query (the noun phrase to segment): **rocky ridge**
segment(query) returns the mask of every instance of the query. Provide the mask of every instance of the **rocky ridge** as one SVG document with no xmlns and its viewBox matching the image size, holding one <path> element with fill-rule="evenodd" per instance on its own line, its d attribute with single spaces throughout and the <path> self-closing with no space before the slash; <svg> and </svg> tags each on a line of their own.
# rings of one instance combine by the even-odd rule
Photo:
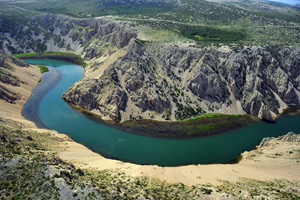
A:
<svg viewBox="0 0 300 200">
<path fill-rule="evenodd" d="M 269 121 L 274 121 L 280 112 L 289 105 L 299 105 L 300 55 L 300 48 L 285 46 L 259 46 L 245 47 L 237 51 L 230 50 L 225 52 L 215 48 L 198 48 L 186 45 L 164 44 L 158 45 L 149 41 L 141 40 L 137 38 L 138 27 L 134 27 L 128 22 L 114 21 L 108 18 L 75 19 L 59 15 L 40 15 L 29 20 L 27 24 L 14 31 L 2 33 L 3 48 L 4 52 L 52 50 L 72 50 L 81 54 L 89 64 L 85 68 L 85 78 L 78 82 L 63 95 L 66 100 L 99 115 L 104 119 L 116 121 L 125 121 L 134 119 L 181 120 L 205 113 L 212 112 L 243 114 L 247 113 Z M 25 32 L 26 36 L 21 38 L 20 34 Z M 29 25 L 37 27 L 32 31 Z"/>
<path fill-rule="evenodd" d="M 32 17 L 27 19 L 26 23 L 18 24 L 12 28 L 6 27 L 5 21 L 0 24 L 1 29 L 0 36 L 1 34 L 0 40 L 3 44 L 0 48 L 2 52 L 9 54 L 14 53 L 34 52 L 53 51 L 62 51 L 73 50 L 79 54 L 83 54 L 84 59 L 90 59 L 104 55 L 103 48 L 109 47 L 110 53 L 127 45 L 130 39 L 135 36 L 135 34 L 127 22 L 118 22 L 105 18 L 76 19 L 61 15 L 45 14 Z"/>
<path fill-rule="evenodd" d="M 156 49 L 149 45 L 141 44 L 138 39 L 129 43 L 127 52 L 106 68 L 99 78 L 89 78 L 89 73 L 86 73 L 86 78 L 80 81 L 67 91 L 63 97 L 68 101 L 92 111 L 96 110 L 103 116 L 108 116 L 103 119 L 111 119 L 115 121 L 123 121 L 135 119 L 180 120 L 208 112 L 235 113 L 241 114 L 246 113 L 256 116 L 264 120 L 273 121 L 281 111 L 289 105 L 299 105 L 299 84 L 300 50 L 293 47 L 251 47 L 245 48 L 238 52 L 231 51 L 226 53 L 213 49 L 201 49 L 190 47 L 179 47 L 175 45 L 163 45 Z"/>
<path fill-rule="evenodd" d="M 267 181 L 263 181 L 250 178 L 241 178 L 235 182 L 220 180 L 220 185 L 204 184 L 186 185 L 182 183 L 162 181 L 142 173 L 135 177 L 129 175 L 122 171 L 129 168 L 128 163 L 118 162 L 117 169 L 107 169 L 103 170 L 93 169 L 79 159 L 81 152 L 76 147 L 75 157 L 78 162 L 68 162 L 58 157 L 62 151 L 69 152 L 71 147 L 66 144 L 73 141 L 68 137 L 53 131 L 42 129 L 32 129 L 26 124 L 7 119 L 0 113 L 0 189 L 0 197 L 6 199 L 27 199 L 31 198 L 60 199 L 157 199 L 165 198 L 172 199 L 263 199 L 299 199 L 300 195 L 298 178 L 293 174 L 292 178 L 274 179 Z M 251 160 L 256 163 L 265 162 L 267 156 L 273 165 L 284 164 L 282 173 L 296 164 L 296 173 L 299 166 L 300 152 L 299 148 L 300 134 L 288 133 L 287 135 L 276 138 L 267 138 L 263 140 L 257 149 L 244 153 L 241 162 Z M 17 71 L 27 67 L 25 63 L 9 56 L 4 56 L 11 65 L 13 60 L 20 64 Z M 191 172 L 195 165 L 188 169 L 180 169 L 187 172 L 195 178 L 202 179 Z M 11 103 L 1 100 L 3 107 L 8 107 Z M 21 73 L 16 77 L 24 78 L 26 73 Z M 211 165 L 211 172 L 216 174 L 216 169 Z M 162 168 L 165 174 L 169 174 L 168 168 Z M 27 85 L 21 84 L 21 89 L 25 90 Z M 221 169 L 227 168 L 229 164 L 220 166 Z M 104 159 L 99 166 L 106 165 Z M 230 173 L 238 172 L 231 168 Z M 257 160 L 259 156 L 264 156 L 263 159 Z M 240 164 L 229 165 L 233 167 Z M 252 170 L 247 168 L 247 173 Z M 266 165 L 262 168 L 266 171 Z M 79 164 L 83 166 L 87 165 L 84 169 Z M 85 151 L 83 157 L 87 156 Z M 152 169 L 158 166 L 151 166 Z M 35 78 L 35 83 L 39 79 Z M 199 172 L 203 170 L 195 169 Z"/>
</svg>

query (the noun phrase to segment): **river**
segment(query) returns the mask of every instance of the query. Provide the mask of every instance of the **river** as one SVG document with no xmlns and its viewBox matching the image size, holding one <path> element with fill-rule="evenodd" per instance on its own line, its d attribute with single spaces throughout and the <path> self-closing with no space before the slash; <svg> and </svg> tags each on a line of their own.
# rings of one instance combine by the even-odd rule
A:
<svg viewBox="0 0 300 200">
<path fill-rule="evenodd" d="M 83 78 L 84 74 L 84 69 L 80 66 L 65 62 L 55 60 L 41 59 L 27 59 L 25 61 L 31 64 L 36 64 L 50 66 L 50 72 L 43 74 L 43 80 L 35 89 L 32 95 L 24 107 L 23 113 L 25 117 L 34 121 L 40 126 L 44 126 L 50 129 L 54 129 L 59 132 L 68 134 L 74 140 L 86 146 L 92 150 L 104 156 L 134 163 L 143 164 L 151 164 L 163 166 L 177 166 L 191 164 L 225 163 L 234 160 L 243 152 L 253 149 L 265 137 L 276 137 L 288 133 L 289 131 L 300 132 L 300 116 L 285 117 L 278 120 L 273 124 L 262 122 L 240 129 L 222 134 L 206 137 L 187 139 L 169 139 L 143 136 L 122 131 L 113 127 L 97 122 L 91 120 L 85 117 L 79 112 L 75 110 L 61 98 L 62 94 L 77 81 Z"/>
</svg>

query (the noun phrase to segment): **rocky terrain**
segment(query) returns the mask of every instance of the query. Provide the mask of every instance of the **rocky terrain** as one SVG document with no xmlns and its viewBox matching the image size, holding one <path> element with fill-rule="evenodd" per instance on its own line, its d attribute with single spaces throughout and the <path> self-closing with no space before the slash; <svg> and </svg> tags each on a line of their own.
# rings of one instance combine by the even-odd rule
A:
<svg viewBox="0 0 300 200">
<path fill-rule="evenodd" d="M 36 198 L 59 199 L 139 199 L 152 199 L 169 198 L 184 199 L 188 198 L 199 199 L 251 199 L 255 198 L 274 199 L 280 198 L 291 199 L 296 199 L 300 197 L 299 182 L 281 179 L 276 179 L 269 181 L 260 181 L 253 179 L 241 178 L 238 182 L 233 182 L 221 180 L 221 184 L 217 186 L 210 184 L 201 184 L 190 186 L 185 185 L 181 183 L 169 183 L 158 179 L 145 176 L 132 177 L 119 170 L 108 170 L 82 169 L 71 163 L 65 161 L 58 157 L 57 152 L 61 151 L 61 147 L 57 146 L 58 143 L 65 143 L 70 139 L 64 139 L 48 130 L 38 131 L 24 129 L 24 125 L 11 120 L 0 118 L 0 150 L 1 154 L 0 161 L 0 197 L 4 199 L 19 199 Z M 265 138 L 255 151 L 251 151 L 244 155 L 245 159 L 253 159 L 254 155 L 260 155 L 264 154 L 273 157 L 275 163 L 278 157 L 285 157 L 287 160 L 299 162 L 299 148 L 300 138 L 298 134 L 290 133 L 286 135 L 278 138 Z M 284 150 L 289 149 L 289 152 L 280 152 L 284 146 Z M 269 149 L 273 149 L 271 153 Z"/>
<path fill-rule="evenodd" d="M 299 47 L 273 45 L 244 47 L 239 49 L 220 49 L 216 47 L 199 48 L 192 43 L 157 42 L 138 37 L 142 29 L 131 22 L 119 21 L 109 17 L 82 19 L 76 19 L 60 15 L 43 14 L 30 18 L 25 24 L 19 25 L 10 29 L 6 27 L 1 33 L 2 51 L 8 53 L 38 51 L 72 51 L 80 54 L 89 63 L 85 68 L 85 78 L 77 83 L 64 94 L 63 98 L 68 101 L 101 116 L 102 119 L 120 122 L 137 119 L 151 119 L 163 121 L 169 121 L 182 120 L 206 113 L 215 112 L 231 114 L 250 114 L 268 121 L 274 121 L 278 115 L 289 105 L 299 105 L 299 68 L 300 51 Z"/>
<path fill-rule="evenodd" d="M 29 18 L 22 24 L 8 24 L 9 22 L 5 21 L 1 23 L 1 41 L 3 44 L 1 47 L 1 51 L 5 53 L 41 52 L 48 51 L 61 51 L 72 50 L 80 54 L 84 54 L 84 58 L 88 59 L 99 56 L 104 53 L 102 48 L 107 47 L 111 47 L 110 52 L 111 54 L 114 48 L 118 49 L 124 47 L 135 34 L 129 26 L 127 22 L 115 22 L 111 20 L 103 18 L 75 19 L 60 15 L 45 14 L 30 18 Z"/>
<path fill-rule="evenodd" d="M 222 52 L 215 49 L 201 49 L 190 47 L 179 47 L 175 45 L 164 45 L 156 49 L 150 44 L 143 44 L 137 39 L 128 44 L 128 51 L 109 66 L 104 64 L 89 66 L 95 68 L 93 74 L 86 70 L 86 78 L 80 81 L 67 91 L 63 97 L 68 101 L 92 111 L 115 121 L 124 121 L 135 119 L 180 120 L 188 118 L 208 112 L 235 113 L 241 114 L 247 113 L 269 121 L 275 120 L 278 114 L 289 105 L 299 105 L 299 81 L 300 49 L 292 47 L 279 47 L 273 46 L 244 48 L 237 52 Z M 97 67 L 102 74 L 95 78 Z"/>
<path fill-rule="evenodd" d="M 18 19 L 0 18 L 0 51 L 8 54 L 30 52 L 57 51 L 68 51 L 80 54 L 89 63 L 85 68 L 85 78 L 74 85 L 63 96 L 66 100 L 101 116 L 105 119 L 121 122 L 133 119 L 151 119 L 165 121 L 182 120 L 205 113 L 213 112 L 242 114 L 247 113 L 272 122 L 288 105 L 299 105 L 299 69 L 300 49 L 296 46 L 268 44 L 238 47 L 214 45 L 202 48 L 187 38 L 177 40 L 179 36 L 173 32 L 163 31 L 166 36 L 161 38 L 160 30 L 152 30 L 150 37 L 144 30 L 150 28 L 136 23 L 109 17 L 81 19 L 51 14 L 35 13 Z M 27 199 L 31 198 L 60 199 L 292 199 L 300 199 L 299 152 L 299 134 L 290 133 L 278 138 L 265 138 L 255 150 L 243 153 L 241 161 L 236 164 L 199 165 L 175 167 L 141 166 L 103 158 L 71 140 L 70 138 L 53 131 L 28 128 L 35 126 L 21 117 L 21 109 L 40 77 L 39 70 L 17 59 L 1 54 L 0 63 L 0 199 Z M 289 38 L 289 33 L 293 33 L 292 42 L 299 36 L 298 24 L 271 18 L 272 24 L 269 28 L 263 24 L 256 24 L 251 28 L 260 30 L 259 42 L 269 37 L 260 37 L 270 32 L 280 38 Z M 244 16 L 251 15 L 251 19 L 257 18 L 262 22 L 267 18 L 246 11 L 231 9 L 223 5 L 218 5 L 217 9 L 239 11 L 231 13 Z M 210 16 L 214 6 L 206 7 L 201 5 L 199 21 L 204 20 L 203 14 Z M 16 12 L 20 14 L 29 10 L 14 6 L 2 13 Z M 232 14 L 223 18 L 227 25 L 231 25 Z M 188 18 L 176 15 L 176 20 L 189 22 Z M 290 32 L 280 28 L 291 25 L 295 26 Z M 164 22 L 149 19 L 154 23 L 165 26 Z M 237 18 L 233 23 L 243 22 L 248 20 Z M 183 3 L 178 0 L 176 6 Z M 171 16 L 168 12 L 164 16 Z"/>
<path fill-rule="evenodd" d="M 21 98 L 12 102 L 5 99 L 0 99 L 1 110 L 0 117 L 0 199 L 33 199 L 37 198 L 56 199 L 157 199 L 165 198 L 169 199 L 251 199 L 255 198 L 274 199 L 298 199 L 300 195 L 299 175 L 292 172 L 299 171 L 300 147 L 300 134 L 288 133 L 287 135 L 276 138 L 265 138 L 256 149 L 242 154 L 242 159 L 238 164 L 214 165 L 185 166 L 172 168 L 153 166 L 141 166 L 103 158 L 97 154 L 92 160 L 90 156 L 96 154 L 87 149 L 83 150 L 81 145 L 71 140 L 68 136 L 50 130 L 31 128 L 35 126 L 24 119 L 20 124 L 21 107 L 17 107 L 18 113 L 12 113 L 13 109 L 2 111 L 4 107 L 12 108 L 11 105 L 24 104 L 29 95 L 21 93 Z M 35 71 L 39 72 L 39 68 L 30 66 L 20 60 L 2 54 L 2 66 L 15 69 L 4 74 L 10 77 L 15 76 L 17 80 L 23 80 L 11 91 L 29 91 L 35 86 L 30 81 L 37 83 L 39 76 L 35 76 Z M 184 183 L 180 183 L 180 176 L 169 176 L 173 174 L 189 173 L 183 180 Z M 149 174 L 149 169 L 159 170 L 159 176 Z M 211 178 L 211 173 L 217 175 L 217 179 L 208 179 L 205 174 Z M 7 84 L 7 79 L 1 79 L 1 84 Z M 232 173 L 236 174 L 228 179 L 227 175 Z M 267 177 L 270 172 L 273 178 Z M 194 185 L 192 180 L 198 180 Z M 209 173 L 205 168 L 210 167 Z M 31 70 L 24 73 L 24 69 Z M 94 162 L 97 166 L 90 166 Z M 238 180 L 232 182 L 237 176 Z M 76 144 L 73 149 L 72 144 Z M 199 176 L 199 172 L 204 173 Z"/>
</svg>

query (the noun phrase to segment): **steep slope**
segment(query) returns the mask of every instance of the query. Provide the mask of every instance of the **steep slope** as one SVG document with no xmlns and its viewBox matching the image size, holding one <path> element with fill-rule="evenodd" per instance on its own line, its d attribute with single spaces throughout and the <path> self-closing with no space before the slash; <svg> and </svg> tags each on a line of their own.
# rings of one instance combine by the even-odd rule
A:
<svg viewBox="0 0 300 200">
<path fill-rule="evenodd" d="M 94 199 L 114 199 L 135 198 L 144 199 L 177 198 L 218 199 L 222 198 L 233 199 L 255 198 L 286 199 L 298 199 L 300 195 L 299 186 L 299 166 L 300 152 L 299 147 L 300 135 L 292 133 L 276 138 L 265 138 L 255 150 L 243 153 L 241 161 L 237 164 L 195 165 L 176 167 L 165 167 L 138 165 L 105 158 L 100 155 L 73 141 L 68 136 L 44 129 L 30 129 L 26 120 L 21 121 L 21 106 L 14 107 L 25 102 L 40 76 L 39 69 L 31 66 L 20 60 L 0 53 L 1 84 L 20 96 L 21 100 L 0 99 L 0 175 L 0 197 L 5 198 L 20 198 L 73 199 L 83 198 Z M 15 121 L 7 119 L 13 117 Z M 296 75 L 296 71 L 292 72 Z"/>
<path fill-rule="evenodd" d="M 5 26 L 10 22 L 5 20 L 0 24 L 1 30 L 1 36 L 0 40 L 3 44 L 0 50 L 6 53 L 57 51 L 61 51 L 72 50 L 80 54 L 83 53 L 85 58 L 90 59 L 104 54 L 101 48 L 108 48 L 112 51 L 124 47 L 135 34 L 132 31 L 127 22 L 115 22 L 111 20 L 103 18 L 77 19 L 72 18 L 60 15 L 45 14 L 36 16 L 37 17 L 28 18 L 25 22 L 18 24 L 12 28 Z"/>
<path fill-rule="evenodd" d="M 265 120 L 273 121 L 280 112 L 289 105 L 299 105 L 299 79 L 300 53 L 299 49 L 292 47 L 278 47 L 274 46 L 245 48 L 238 52 L 231 51 L 226 53 L 213 49 L 201 49 L 190 47 L 179 47 L 175 45 L 164 45 L 156 49 L 151 45 L 142 45 L 137 40 L 130 42 L 127 53 L 108 67 L 98 79 L 89 78 L 89 73 L 85 73 L 87 77 L 76 84 L 63 96 L 66 100 L 106 117 L 103 119 L 111 119 L 115 121 L 124 121 L 136 118 L 166 120 L 177 120 L 184 119 L 207 112 L 244 113 L 251 114 Z"/>
<path fill-rule="evenodd" d="M 222 74 L 228 82 L 231 89 L 237 99 L 240 100 L 243 108 L 247 113 L 269 120 L 273 118 L 278 114 L 288 105 L 299 105 L 299 70 L 300 64 L 299 60 L 300 50 L 292 47 L 273 47 L 271 46 L 266 48 L 256 47 L 245 49 L 238 53 L 230 54 L 229 53 L 227 61 L 224 62 L 220 68 Z"/>
<path fill-rule="evenodd" d="M 23 121 L 21 114 L 22 107 L 31 94 L 31 90 L 37 85 L 38 81 L 41 77 L 40 70 L 38 67 L 31 66 L 19 59 L 0 53 L 0 112 L 1 116 L 5 117 L 19 121 Z"/>
<path fill-rule="evenodd" d="M 300 156 L 299 146 L 300 138 L 299 134 L 290 133 L 278 138 L 267 138 L 263 140 L 256 150 L 243 153 L 243 158 L 240 164 L 197 165 L 172 168 L 170 167 L 144 166 L 106 159 L 73 141 L 65 135 L 52 131 L 41 129 L 23 129 L 24 125 L 11 120 L 0 117 L 0 197 L 6 199 L 36 199 L 40 198 L 51 199 L 129 199 L 159 199 L 163 198 L 176 199 L 251 199 L 255 198 L 274 199 L 299 199 L 300 195 L 299 186 L 299 160 Z"/>
<path fill-rule="evenodd" d="M 125 121 L 134 119 L 181 120 L 209 112 L 232 113 L 241 114 L 248 113 L 266 120 L 273 121 L 281 111 L 289 105 L 299 105 L 299 47 L 269 45 L 265 46 L 254 46 L 231 50 L 222 51 L 214 47 L 199 48 L 188 40 L 174 42 L 141 40 L 136 37 L 142 28 L 131 22 L 117 21 L 112 18 L 104 18 L 76 19 L 64 16 L 44 14 L 31 18 L 25 23 L 3 33 L 3 52 L 58 50 L 66 51 L 68 49 L 81 54 L 88 63 L 85 69 L 85 78 L 77 83 L 64 94 L 63 98 L 72 103 L 100 115 L 103 119 L 117 121 Z M 21 37 L 25 33 L 25 37 Z"/>
</svg>

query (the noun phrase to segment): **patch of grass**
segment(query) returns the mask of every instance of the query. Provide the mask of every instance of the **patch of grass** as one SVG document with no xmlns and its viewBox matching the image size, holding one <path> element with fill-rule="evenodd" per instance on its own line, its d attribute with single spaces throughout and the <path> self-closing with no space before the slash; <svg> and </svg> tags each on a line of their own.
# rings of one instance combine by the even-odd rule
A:
<svg viewBox="0 0 300 200">
<path fill-rule="evenodd" d="M 77 55 L 72 53 L 52 51 L 51 52 L 35 53 L 30 53 L 14 54 L 13 56 L 24 59 L 46 59 L 44 58 L 50 59 L 54 59 L 68 62 L 80 65 L 85 66 L 86 64 L 79 54 Z"/>
<path fill-rule="evenodd" d="M 116 128 L 123 130 L 141 135 L 156 137 L 171 138 L 186 138 L 197 137 L 210 136 L 230 131 L 247 126 L 261 121 L 259 118 L 249 115 L 242 115 L 236 114 L 232 115 L 217 113 L 209 113 L 194 117 L 181 121 L 159 121 L 148 119 L 136 119 L 119 123 L 120 122 L 108 121 L 102 120 L 100 116 L 94 114 L 89 111 L 72 104 L 70 104 L 73 108 L 78 110 L 82 112 L 86 117 L 94 121 L 115 127 Z"/>
<path fill-rule="evenodd" d="M 40 68 L 40 72 L 43 73 L 50 71 L 49 70 L 47 67 L 43 66 L 36 66 Z"/>
<path fill-rule="evenodd" d="M 209 131 L 215 129 L 216 129 L 216 125 L 212 123 L 210 124 L 204 124 L 189 126 L 184 126 L 184 125 L 180 127 L 180 126 L 178 127 L 179 129 L 180 130 L 188 132 L 192 132 L 196 131 L 203 132 Z"/>
<path fill-rule="evenodd" d="M 237 31 L 237 30 L 234 31 L 217 28 L 207 27 L 195 27 L 185 26 L 187 27 L 183 27 L 180 31 L 181 34 L 186 37 L 194 40 L 199 42 L 200 41 L 214 41 L 229 42 L 238 41 L 242 40 L 246 38 L 246 34 L 241 31 Z"/>
<path fill-rule="evenodd" d="M 187 120 L 181 121 L 166 122 L 146 119 L 138 120 L 133 120 L 120 123 L 109 121 L 103 121 L 98 117 L 89 113 L 88 111 L 82 113 L 92 120 L 107 124 L 123 130 L 138 134 L 157 137 L 174 138 L 181 138 L 198 137 L 215 135 L 247 126 L 255 123 L 260 121 L 259 119 L 250 115 L 229 115 L 217 113 L 210 113 L 195 117 Z"/>
<path fill-rule="evenodd" d="M 197 35 L 193 36 L 198 40 L 204 40 L 205 38 L 201 36 Z"/>
<path fill-rule="evenodd" d="M 204 111 L 200 108 L 199 107 L 195 109 L 191 107 L 187 106 L 183 106 L 183 105 L 177 102 L 177 100 L 175 101 L 177 108 L 177 112 L 176 110 L 175 115 L 176 119 L 181 120 L 192 117 L 193 116 L 194 116 L 205 113 L 205 111 Z"/>
<path fill-rule="evenodd" d="M 38 66 L 36 67 L 40 68 L 40 72 L 43 73 L 50 71 L 49 70 L 47 67 L 43 66 Z M 43 80 L 41 79 L 39 79 L 38 82 L 39 83 Z"/>
<path fill-rule="evenodd" d="M 20 57 L 30 56 L 34 56 L 38 54 L 34 52 L 31 53 L 25 53 L 15 54 L 12 56 L 17 57 L 21 58 Z"/>
<path fill-rule="evenodd" d="M 216 128 L 214 124 L 209 124 L 205 125 L 200 125 L 195 127 L 200 131 L 206 131 L 211 130 Z"/>
<path fill-rule="evenodd" d="M 188 121 L 193 120 L 204 118 L 218 118 L 226 116 L 233 118 L 236 118 L 242 115 L 236 114 L 230 115 L 226 114 L 216 113 L 206 113 L 208 114 L 204 114 L 194 117 L 184 120 L 184 121 Z"/>
</svg>

